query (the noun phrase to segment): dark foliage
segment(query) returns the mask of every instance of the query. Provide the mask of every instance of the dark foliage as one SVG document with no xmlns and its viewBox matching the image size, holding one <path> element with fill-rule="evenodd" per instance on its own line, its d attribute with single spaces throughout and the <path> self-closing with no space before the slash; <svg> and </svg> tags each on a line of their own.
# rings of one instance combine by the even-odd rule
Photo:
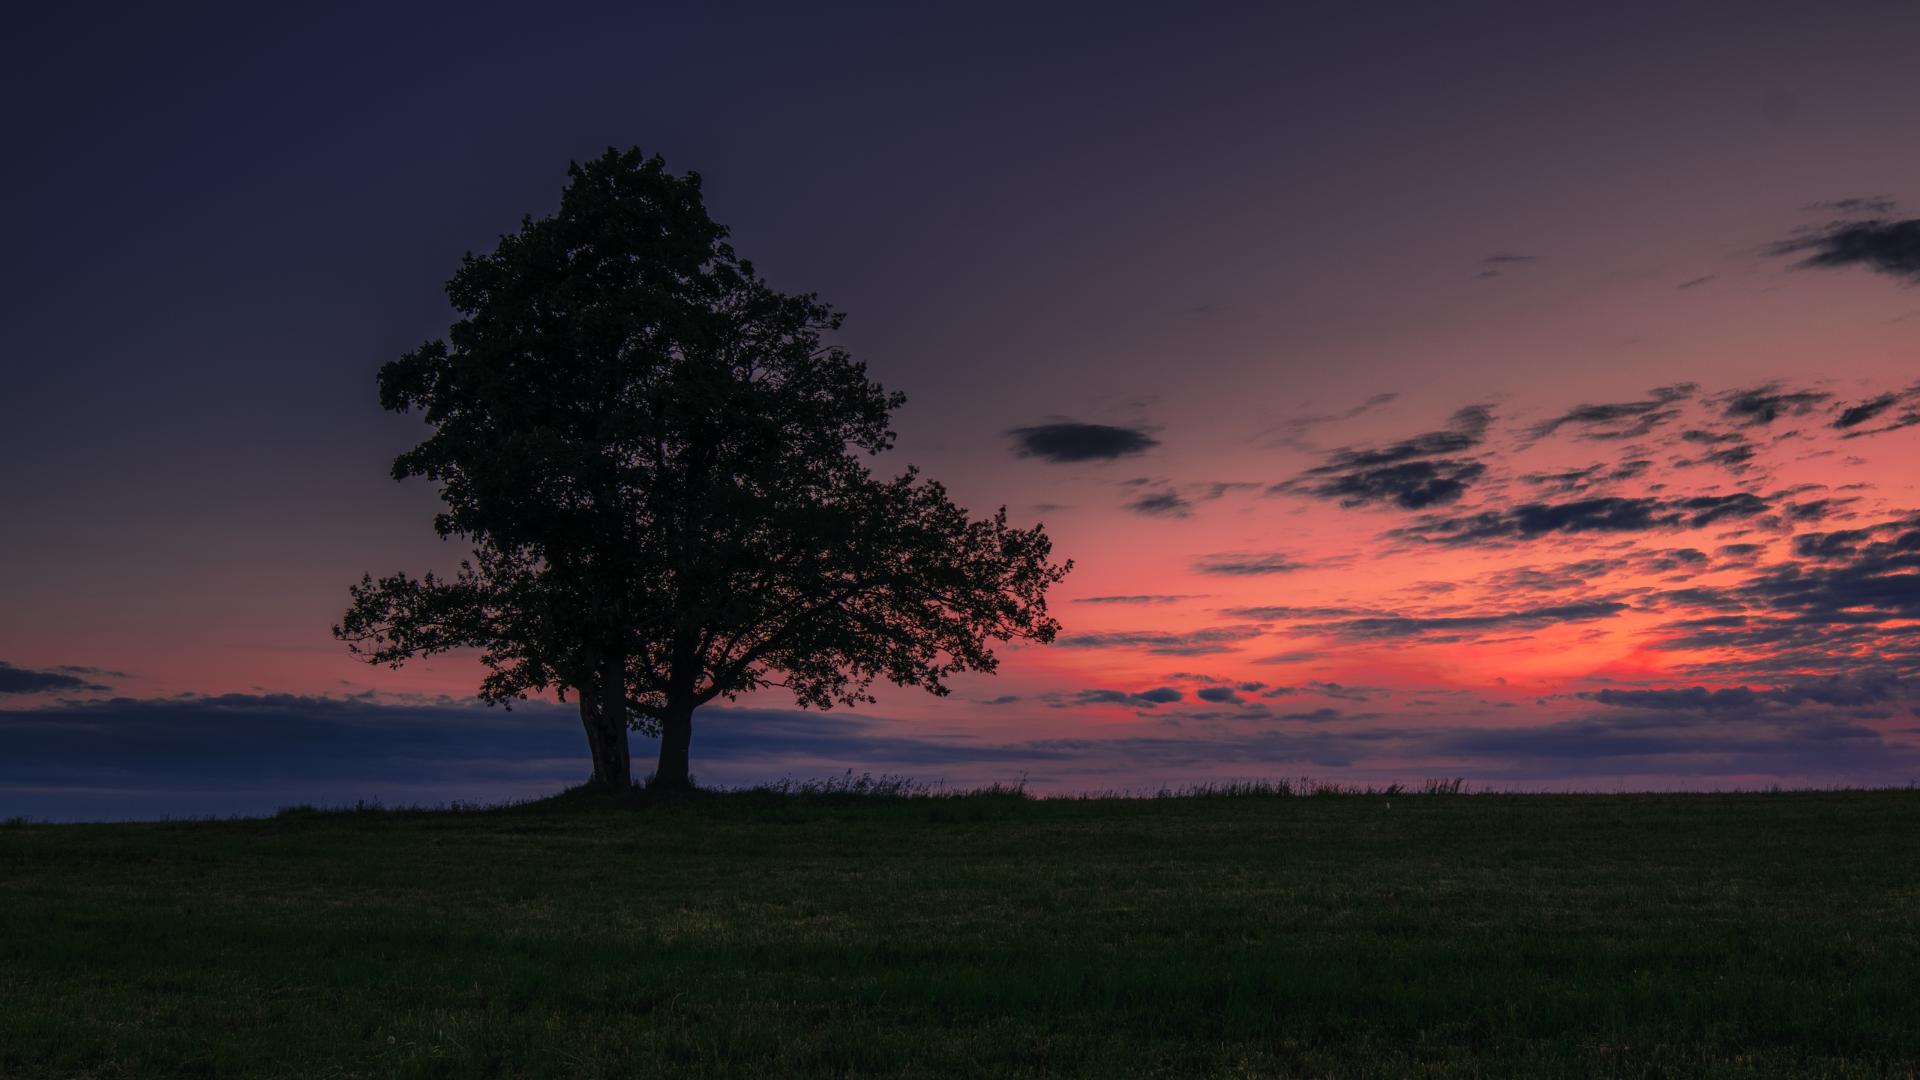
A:
<svg viewBox="0 0 1920 1080">
<path fill-rule="evenodd" d="M 382 406 L 421 413 L 434 433 L 394 462 L 395 478 L 425 477 L 439 484 L 445 505 L 436 529 L 474 544 L 474 556 L 452 580 L 402 575 L 363 581 L 337 634 L 369 662 L 393 664 L 446 649 L 479 648 L 489 671 L 480 693 L 493 702 L 549 691 L 578 696 L 600 782 L 625 785 L 628 725 L 662 735 L 658 784 L 685 786 L 692 711 L 707 702 L 777 685 L 811 708 L 865 701 L 876 677 L 942 694 L 950 674 L 995 669 L 992 641 L 1053 639 L 1044 592 L 1065 573 L 1042 530 L 1009 527 L 1004 511 L 977 521 L 912 470 L 887 481 L 871 476 L 867 458 L 891 447 L 890 413 L 904 401 L 823 337 L 842 317 L 813 296 L 771 290 L 705 212 L 698 175 L 672 176 L 659 158 L 614 151 L 573 168 L 558 212 L 504 237 L 491 255 L 468 255 L 447 290 L 461 317 L 444 341 L 432 341 L 380 370 Z"/>
</svg>

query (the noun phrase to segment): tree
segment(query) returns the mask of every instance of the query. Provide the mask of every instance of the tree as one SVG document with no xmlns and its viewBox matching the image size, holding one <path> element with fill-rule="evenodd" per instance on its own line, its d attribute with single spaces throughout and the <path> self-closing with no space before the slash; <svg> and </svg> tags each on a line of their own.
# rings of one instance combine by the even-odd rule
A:
<svg viewBox="0 0 1920 1080">
<path fill-rule="evenodd" d="M 439 535 L 469 541 L 474 553 L 455 576 L 363 578 L 336 633 L 364 661 L 390 665 L 452 649 L 479 649 L 487 671 L 479 692 L 491 704 L 547 693 L 577 698 L 598 785 L 630 785 L 629 728 L 661 736 L 656 786 L 687 787 L 693 714 L 703 703 L 781 686 L 804 708 L 869 702 L 876 678 L 945 695 L 953 673 L 996 670 L 995 641 L 1052 641 L 1059 627 L 1046 611 L 1046 592 L 1072 565 L 1054 563 L 1043 527 L 1012 528 L 1004 511 L 975 520 L 912 469 L 887 481 L 872 476 L 867 460 L 893 446 L 890 415 L 905 399 L 868 379 L 864 365 L 822 340 L 843 318 L 812 295 L 784 295 L 766 286 L 704 210 L 698 174 L 670 175 L 660 158 L 614 151 L 571 169 L 558 212 L 502 238 L 491 255 L 467 255 L 446 290 L 460 317 L 444 340 L 430 341 L 379 371 L 382 407 L 421 413 L 433 433 L 393 463 L 394 478 L 425 477 L 440 485 Z"/>
</svg>

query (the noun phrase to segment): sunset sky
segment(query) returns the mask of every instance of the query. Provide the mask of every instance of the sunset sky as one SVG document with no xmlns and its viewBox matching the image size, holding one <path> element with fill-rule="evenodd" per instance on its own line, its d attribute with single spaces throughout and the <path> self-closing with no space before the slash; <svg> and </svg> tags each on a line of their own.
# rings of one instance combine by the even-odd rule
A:
<svg viewBox="0 0 1920 1080">
<path fill-rule="evenodd" d="M 882 472 L 916 464 L 971 509 L 1044 524 L 1075 569 L 1053 596 L 1057 643 L 1004 649 L 998 676 L 963 678 L 948 699 L 890 689 L 861 711 L 799 712 L 775 692 L 697 717 L 693 769 L 707 783 L 872 770 L 961 785 L 1017 779 L 1045 791 L 1154 788 L 1209 779 L 1310 776 L 1378 783 L 1460 775 L 1477 787 L 1617 789 L 1909 783 L 1920 769 L 1920 11 L 1909 5 L 1466 6 L 1399 4 L 1321 10 L 1103 7 L 1079 14 L 891 5 L 826 18 L 792 6 L 558 8 L 530 17 L 420 8 L 49 11 L 19 17 L 1 75 L 12 109 L 0 492 L 0 818 L 253 812 L 296 801 L 499 799 L 547 793 L 585 777 L 585 744 L 570 708 L 478 706 L 470 657 L 393 671 L 358 665 L 329 634 L 360 574 L 450 567 L 465 553 L 432 535 L 433 488 L 388 479 L 389 462 L 427 429 L 378 407 L 373 372 L 451 321 L 442 286 L 462 256 L 556 206 L 568 161 L 634 145 L 705 177 L 708 207 L 776 288 L 816 292 L 849 315 L 838 341 L 908 399 Z"/>
</svg>

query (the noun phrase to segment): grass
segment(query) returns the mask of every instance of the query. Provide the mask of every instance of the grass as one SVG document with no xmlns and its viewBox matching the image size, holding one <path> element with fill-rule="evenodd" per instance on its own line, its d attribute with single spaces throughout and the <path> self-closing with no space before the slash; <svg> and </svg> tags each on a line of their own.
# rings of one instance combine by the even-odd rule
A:
<svg viewBox="0 0 1920 1080">
<path fill-rule="evenodd" d="M 0 1077 L 678 1076 L 1913 1076 L 1920 1067 L 1920 791 L 1583 796 L 1344 792 L 1282 785 L 1208 789 L 1182 797 L 1034 800 L 1013 789 L 950 798 L 897 782 L 851 780 L 617 808 L 581 795 L 487 812 L 292 811 L 264 820 L 0 828 Z"/>
</svg>

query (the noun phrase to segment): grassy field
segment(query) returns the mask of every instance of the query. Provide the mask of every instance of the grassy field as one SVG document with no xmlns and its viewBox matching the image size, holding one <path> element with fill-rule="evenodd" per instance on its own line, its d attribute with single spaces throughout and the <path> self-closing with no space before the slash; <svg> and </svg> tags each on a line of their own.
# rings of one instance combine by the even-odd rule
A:
<svg viewBox="0 0 1920 1080">
<path fill-rule="evenodd" d="M 1014 796 L 857 800 L 741 793 L 649 808 L 595 809 L 564 802 L 482 812 L 288 813 L 272 820 L 0 828 L 0 1076 L 614 1076 L 1913 1075 L 1920 1066 L 1920 791 L 1669 796 L 1339 795 L 1035 801 Z"/>
</svg>

